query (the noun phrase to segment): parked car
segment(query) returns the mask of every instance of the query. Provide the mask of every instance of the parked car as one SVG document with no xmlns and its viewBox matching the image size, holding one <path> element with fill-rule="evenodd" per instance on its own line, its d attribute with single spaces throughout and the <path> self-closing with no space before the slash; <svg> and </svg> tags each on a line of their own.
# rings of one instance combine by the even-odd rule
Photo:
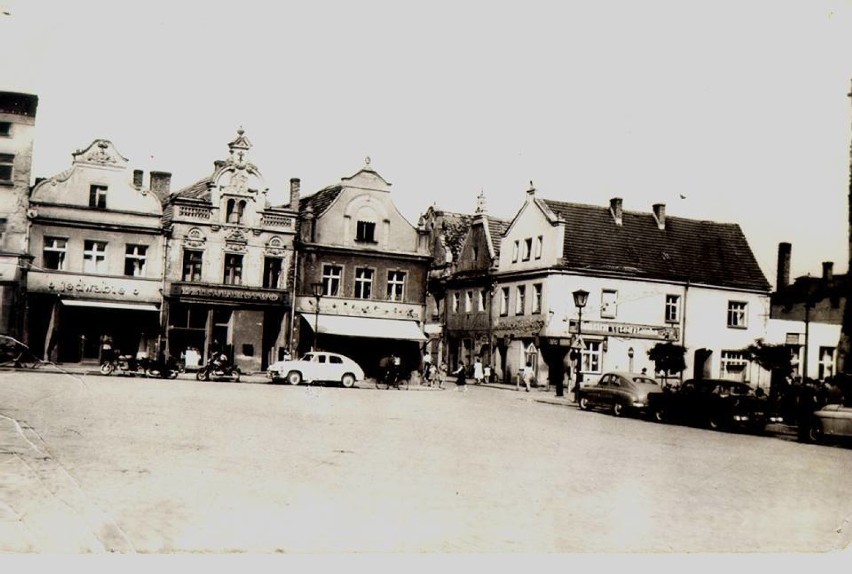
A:
<svg viewBox="0 0 852 574">
<path fill-rule="evenodd" d="M 300 359 L 279 361 L 274 363 L 267 368 L 267 374 L 273 382 L 284 380 L 295 386 L 303 382 L 318 383 L 338 383 L 347 388 L 355 386 L 356 382 L 363 381 L 365 377 L 362 369 L 355 361 L 341 354 L 328 352 L 308 352 Z"/>
<path fill-rule="evenodd" d="M 809 430 L 809 438 L 815 442 L 823 442 L 831 437 L 844 438 L 852 438 L 852 406 L 845 406 L 841 404 L 827 404 L 820 409 L 814 412 L 814 419 Z"/>
<path fill-rule="evenodd" d="M 644 412 L 648 408 L 650 395 L 662 394 L 662 387 L 653 379 L 644 375 L 625 372 L 610 372 L 602 375 L 596 384 L 581 387 L 578 393 L 578 399 L 579 407 L 583 410 L 589 410 L 596 407 L 610 409 L 613 415 L 620 416 L 627 411 Z"/>
<path fill-rule="evenodd" d="M 676 422 L 704 426 L 716 430 L 727 430 L 738 429 L 761 433 L 769 423 L 782 423 L 782 417 L 775 410 L 768 398 L 759 396 L 751 386 L 744 382 L 718 379 L 691 379 L 684 382 L 677 390 L 667 391 L 660 395 L 652 397 L 650 408 L 653 418 L 660 422 Z"/>
</svg>

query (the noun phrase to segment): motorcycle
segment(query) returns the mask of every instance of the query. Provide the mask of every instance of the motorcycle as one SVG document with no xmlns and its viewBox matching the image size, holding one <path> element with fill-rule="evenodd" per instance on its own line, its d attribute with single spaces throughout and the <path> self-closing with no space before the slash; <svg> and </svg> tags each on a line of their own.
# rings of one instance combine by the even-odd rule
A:
<svg viewBox="0 0 852 574">
<path fill-rule="evenodd" d="M 200 381 L 211 381 L 209 380 L 239 382 L 241 373 L 239 367 L 232 365 L 223 353 L 210 359 L 196 374 L 196 379 Z"/>
<path fill-rule="evenodd" d="M 183 365 L 172 356 L 167 359 L 163 358 L 160 360 L 144 360 L 145 375 L 150 378 L 175 379 L 179 373 L 184 371 Z"/>
<path fill-rule="evenodd" d="M 104 375 L 108 375 L 114 373 L 125 375 L 145 375 L 145 369 L 141 361 L 132 355 L 119 355 L 103 360 L 100 366 L 100 373 Z"/>
</svg>

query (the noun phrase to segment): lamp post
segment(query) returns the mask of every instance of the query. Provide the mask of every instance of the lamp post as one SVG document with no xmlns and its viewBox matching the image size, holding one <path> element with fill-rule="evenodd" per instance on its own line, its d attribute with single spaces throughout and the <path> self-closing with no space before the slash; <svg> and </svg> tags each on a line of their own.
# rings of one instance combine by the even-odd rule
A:
<svg viewBox="0 0 852 574">
<path fill-rule="evenodd" d="M 582 310 L 586 305 L 588 300 L 589 292 L 581 289 L 577 289 L 572 293 L 575 305 L 578 310 L 578 337 L 579 349 L 576 380 L 574 390 L 574 401 L 578 402 L 578 396 L 583 377 L 582 364 L 583 359 L 582 354 L 583 347 L 582 342 Z"/>
<path fill-rule="evenodd" d="M 802 364 L 803 369 L 802 376 L 802 382 L 805 383 L 808 378 L 809 329 L 810 317 L 810 311 L 814 306 L 813 302 L 810 296 L 807 296 L 805 303 L 805 312 L 804 321 L 805 325 L 804 342 L 804 354 Z"/>
<path fill-rule="evenodd" d="M 312 290 L 312 294 L 315 299 L 315 320 L 314 325 L 313 346 L 312 350 L 317 351 L 318 326 L 319 304 L 324 292 L 323 283 L 319 282 L 315 282 L 311 284 Z"/>
<path fill-rule="evenodd" d="M 628 369 L 631 374 L 634 370 L 634 351 L 633 347 L 629 347 L 628 352 L 627 350 L 629 361 L 629 369 Z"/>
</svg>

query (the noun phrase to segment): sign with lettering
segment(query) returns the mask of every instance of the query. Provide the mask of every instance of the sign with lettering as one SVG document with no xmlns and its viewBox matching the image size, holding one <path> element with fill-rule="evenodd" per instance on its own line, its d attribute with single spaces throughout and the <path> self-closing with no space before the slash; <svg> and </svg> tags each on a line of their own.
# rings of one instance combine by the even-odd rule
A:
<svg viewBox="0 0 852 574">
<path fill-rule="evenodd" d="M 161 282 L 156 280 L 104 277 L 96 277 L 76 274 L 46 273 L 31 270 L 28 275 L 28 291 L 45 293 L 73 295 L 75 299 L 83 299 L 152 302 L 159 302 Z"/>
<path fill-rule="evenodd" d="M 282 304 L 287 302 L 287 293 L 282 291 L 256 288 L 251 288 L 222 285 L 202 285 L 195 283 L 172 283 L 171 296 L 182 298 L 195 298 L 209 300 L 218 300 L 236 302 L 268 304 Z"/>
<path fill-rule="evenodd" d="M 596 321 L 582 321 L 582 333 L 592 335 L 605 335 L 619 337 L 675 341 L 679 339 L 679 328 L 674 326 L 664 326 Z M 578 334 L 577 321 L 572 319 L 569 325 L 569 332 Z"/>
</svg>

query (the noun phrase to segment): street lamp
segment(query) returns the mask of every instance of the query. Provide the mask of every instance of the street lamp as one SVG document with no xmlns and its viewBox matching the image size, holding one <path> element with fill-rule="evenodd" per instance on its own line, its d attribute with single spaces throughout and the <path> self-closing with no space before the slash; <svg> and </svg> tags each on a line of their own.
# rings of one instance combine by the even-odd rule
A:
<svg viewBox="0 0 852 574">
<path fill-rule="evenodd" d="M 629 361 L 629 367 L 628 371 L 632 373 L 634 370 L 634 360 L 633 362 L 634 355 L 634 351 L 633 347 L 629 347 L 628 352 L 627 350 Z"/>
<path fill-rule="evenodd" d="M 582 363 L 583 359 L 582 354 L 583 347 L 582 342 L 582 311 L 588 301 L 589 292 L 581 289 L 573 291 L 574 303 L 578 310 L 578 342 L 579 344 L 577 373 L 574 391 L 574 401 L 577 402 L 583 375 L 582 372 Z"/>
<path fill-rule="evenodd" d="M 805 325 L 804 342 L 804 354 L 802 362 L 802 383 L 806 382 L 808 378 L 809 327 L 810 319 L 810 311 L 814 306 L 814 302 L 808 293 L 805 302 L 805 310 L 804 321 Z"/>
<path fill-rule="evenodd" d="M 323 283 L 319 282 L 315 282 L 311 284 L 312 290 L 312 294 L 315 299 L 315 320 L 314 324 L 313 351 L 317 350 L 318 325 L 319 307 L 319 303 L 324 293 Z"/>
</svg>

